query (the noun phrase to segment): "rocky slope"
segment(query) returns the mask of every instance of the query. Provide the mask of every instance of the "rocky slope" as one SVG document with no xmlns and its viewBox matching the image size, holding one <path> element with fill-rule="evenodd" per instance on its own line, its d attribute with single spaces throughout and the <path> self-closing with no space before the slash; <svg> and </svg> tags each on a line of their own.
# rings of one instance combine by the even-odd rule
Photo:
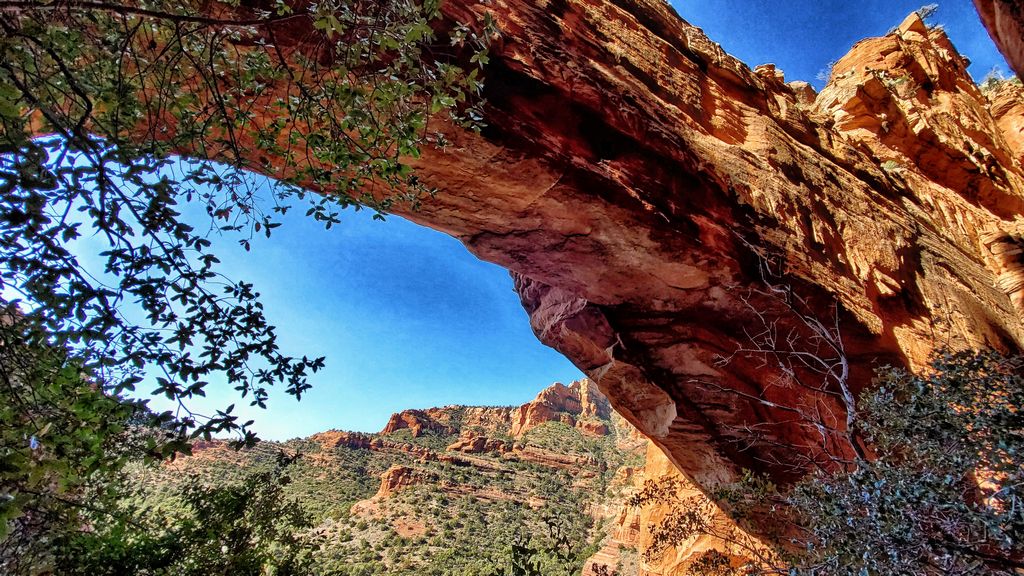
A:
<svg viewBox="0 0 1024 576">
<path fill-rule="evenodd" d="M 769 66 L 751 70 L 682 19 L 662 0 L 450 0 L 442 5 L 441 38 L 456 22 L 476 26 L 487 17 L 498 28 L 485 69 L 486 129 L 480 134 L 440 125 L 451 145 L 427 151 L 414 163 L 422 180 L 440 191 L 417 211 L 398 207 L 398 213 L 461 239 L 475 255 L 510 268 L 536 334 L 590 375 L 620 414 L 663 449 L 674 464 L 704 486 L 730 480 L 745 466 L 786 481 L 862 448 L 846 440 L 853 397 L 871 381 L 873 365 L 898 362 L 919 369 L 937 346 L 1019 348 L 1024 340 L 1024 276 L 1021 256 L 1024 216 L 1018 105 L 993 106 L 969 79 L 963 59 L 944 34 L 911 17 L 886 37 L 862 41 L 837 64 L 827 87 L 818 95 Z M 280 31 L 284 48 L 302 50 L 309 35 Z M 996 18 L 1015 4 L 1000 0 Z M 999 28 L 1010 43 L 1013 29 Z M 255 164 L 274 167 L 273 157 Z"/>
<path fill-rule="evenodd" d="M 285 443 L 263 443 L 253 450 L 237 452 L 221 442 L 198 443 L 192 456 L 180 459 L 153 473 L 140 472 L 138 483 L 148 487 L 149 498 L 159 505 L 166 488 L 194 473 L 213 482 L 229 482 L 275 461 L 277 452 L 302 455 L 288 470 L 288 493 L 313 513 L 321 545 L 317 565 L 333 574 L 495 574 L 508 565 L 513 544 L 527 544 L 545 563 L 545 574 L 580 574 L 586 560 L 586 573 L 604 566 L 619 576 L 654 574 L 637 552 L 642 539 L 623 537 L 623 518 L 642 517 L 644 526 L 653 524 L 645 508 L 628 508 L 625 500 L 643 486 L 643 480 L 662 476 L 666 463 L 646 474 L 642 472 L 648 441 L 611 409 L 592 381 L 585 380 L 567 385 L 555 384 L 543 390 L 534 400 L 518 407 L 477 407 L 455 406 L 395 413 L 382 433 L 368 434 L 333 430 Z M 550 534 L 565 536 L 565 541 L 549 538 Z"/>
<path fill-rule="evenodd" d="M 518 407 L 449 406 L 395 413 L 379 434 L 332 430 L 282 444 L 264 443 L 251 452 L 236 452 L 220 441 L 196 443 L 193 456 L 168 464 L 163 473 L 144 479 L 153 494 L 192 473 L 221 482 L 272 461 L 279 450 L 303 455 L 288 473 L 295 479 L 289 492 L 313 512 L 319 523 L 316 530 L 327 542 L 320 560 L 344 574 L 373 569 L 374 574 L 434 573 L 449 575 L 473 565 L 490 574 L 509 558 L 502 555 L 513 541 L 548 530 L 542 518 L 558 518 L 561 524 L 577 523 L 571 574 L 586 576 L 668 576 L 685 573 L 692 563 L 709 553 L 727 554 L 738 565 L 751 553 L 736 542 L 757 547 L 757 539 L 743 532 L 670 463 L 666 455 L 611 409 L 593 382 L 585 380 L 565 385 L 557 383 L 541 391 L 534 400 Z M 662 522 L 679 512 L 680 502 L 699 502 L 726 539 L 707 536 L 691 539 L 677 546 L 658 546 L 655 534 Z M 650 486 L 669 486 L 665 498 L 635 506 L 629 499 Z M 487 525 L 498 518 L 513 522 L 497 532 Z M 366 555 L 363 542 L 369 542 L 373 553 Z M 538 547 L 553 543 L 536 540 Z"/>
</svg>

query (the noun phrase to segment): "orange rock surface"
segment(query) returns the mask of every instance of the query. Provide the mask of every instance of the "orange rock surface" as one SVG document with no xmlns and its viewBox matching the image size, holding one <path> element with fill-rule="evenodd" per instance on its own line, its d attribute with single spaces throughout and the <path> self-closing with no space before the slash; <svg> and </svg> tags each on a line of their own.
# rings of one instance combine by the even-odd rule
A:
<svg viewBox="0 0 1024 576">
<path fill-rule="evenodd" d="M 432 479 L 422 471 L 408 466 L 398 465 L 393 465 L 382 474 L 380 487 L 375 495 L 367 499 L 354 503 L 351 508 L 351 514 L 358 516 L 374 516 L 380 513 L 380 503 L 399 491 L 417 485 L 429 483 Z"/>
<path fill-rule="evenodd" d="M 685 576 L 694 562 L 709 552 L 722 554 L 731 560 L 735 568 L 750 563 L 751 550 L 768 550 L 759 539 L 741 529 L 723 512 L 707 500 L 693 483 L 678 471 L 660 449 L 647 442 L 646 461 L 639 469 L 620 469 L 620 474 L 625 474 L 624 481 L 632 486 L 629 494 L 642 490 L 647 483 L 673 482 L 677 487 L 670 501 L 649 503 L 638 507 L 631 506 L 624 500 L 621 505 L 605 513 L 612 521 L 610 536 L 599 551 L 586 562 L 582 576 L 600 576 L 602 567 L 612 570 L 624 561 L 622 550 L 627 549 L 639 552 L 636 562 L 637 576 Z M 703 501 L 709 512 L 705 517 L 719 536 L 703 535 L 692 537 L 676 546 L 656 546 L 654 535 L 659 526 L 669 518 L 685 512 L 676 508 L 674 503 L 691 499 Z"/>
<path fill-rule="evenodd" d="M 602 435 L 598 429 L 608 430 L 598 423 L 588 422 L 585 418 L 598 419 L 609 419 L 612 408 L 590 380 L 582 380 L 566 386 L 558 382 L 541 392 L 535 400 L 521 406 L 513 412 L 510 433 L 514 436 L 519 436 L 542 423 L 556 421 L 572 426 L 577 426 L 596 435 Z"/>
<path fill-rule="evenodd" d="M 402 489 L 427 482 L 427 478 L 417 470 L 406 466 L 394 465 L 383 473 L 381 477 L 381 485 L 375 497 L 380 498 L 387 498 L 392 494 Z"/>
<path fill-rule="evenodd" d="M 786 480 L 800 474 L 812 460 L 826 463 L 838 440 L 820 440 L 791 410 L 817 405 L 838 437 L 845 428 L 845 409 L 835 388 L 819 392 L 778 385 L 785 376 L 762 355 L 734 353 L 751 347 L 750 335 L 765 326 L 799 334 L 800 322 L 765 289 L 763 254 L 782 283 L 838 330 L 854 395 L 870 383 L 874 366 L 889 362 L 920 368 L 937 346 L 1019 348 L 1023 338 L 1019 243 L 1024 233 L 1022 171 L 1005 131 L 1019 112 L 1008 111 L 998 122 L 945 34 L 910 17 L 889 36 L 863 41 L 836 65 L 830 83 L 812 102 L 806 88 L 790 86 L 775 69 L 754 73 L 657 0 L 536 2 L 512 0 L 491 6 L 449 1 L 447 17 L 466 22 L 488 9 L 503 32 L 487 70 L 488 128 L 481 136 L 453 131 L 451 148 L 427 154 L 419 167 L 424 180 L 440 189 L 439 196 L 408 217 L 458 237 L 477 255 L 513 269 L 519 293 L 540 339 L 563 352 L 594 379 L 617 409 L 701 485 L 729 480 L 743 466 Z"/>
<path fill-rule="evenodd" d="M 431 431 L 446 434 L 452 433 L 452 429 L 434 420 L 428 413 L 421 410 L 407 410 L 393 414 L 380 434 L 391 434 L 401 430 L 408 429 L 413 437 L 419 437 L 423 435 L 425 431 Z"/>
<path fill-rule="evenodd" d="M 1024 163 L 1024 86 L 1008 82 L 1000 85 L 993 93 L 988 95 L 991 105 L 990 111 L 1001 133 L 1014 160 L 1019 164 Z"/>
<path fill-rule="evenodd" d="M 448 454 L 440 454 L 426 447 L 389 439 L 389 435 L 407 429 L 414 438 L 429 433 L 448 435 L 459 431 L 459 437 L 447 447 L 447 451 L 467 454 L 496 453 L 508 459 L 524 460 L 551 467 L 570 469 L 578 467 L 584 461 L 549 451 L 520 445 L 502 437 L 520 437 L 532 429 L 547 422 L 558 422 L 577 427 L 581 433 L 593 436 L 604 436 L 610 432 L 605 422 L 612 417 L 611 405 L 592 381 L 586 379 L 566 385 L 555 383 L 541 391 L 535 399 L 518 407 L 480 407 L 450 406 L 420 410 L 407 410 L 393 414 L 384 428 L 378 435 L 334 430 L 312 435 L 309 439 L 327 448 L 344 447 L 377 451 L 409 454 L 423 461 L 445 460 L 471 465 L 486 465 Z"/>
<path fill-rule="evenodd" d="M 463 432 L 460 436 L 458 440 L 447 447 L 447 451 L 458 451 L 472 454 L 485 452 L 500 453 L 506 453 L 510 451 L 512 447 L 506 442 L 502 440 L 489 438 L 478 435 L 473 432 Z"/>
</svg>

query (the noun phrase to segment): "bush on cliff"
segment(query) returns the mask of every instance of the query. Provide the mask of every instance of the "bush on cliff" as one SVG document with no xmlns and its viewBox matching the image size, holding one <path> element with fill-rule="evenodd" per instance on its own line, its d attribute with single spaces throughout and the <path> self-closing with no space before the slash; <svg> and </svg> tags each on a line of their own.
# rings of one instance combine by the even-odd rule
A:
<svg viewBox="0 0 1024 576">
<path fill-rule="evenodd" d="M 797 562 L 801 573 L 854 574 L 1013 574 L 1024 566 L 1024 357 L 1007 358 L 993 352 L 942 354 L 933 361 L 930 373 L 918 376 L 897 368 L 880 371 L 876 388 L 862 399 L 863 415 L 858 422 L 876 457 L 858 462 L 849 472 L 833 476 L 817 475 L 801 483 L 789 498 L 809 532 L 807 554 Z"/>
<path fill-rule="evenodd" d="M 740 530 L 712 522 L 715 504 L 703 496 L 680 500 L 673 485 L 650 485 L 633 499 L 636 506 L 658 501 L 676 506 L 679 511 L 654 528 L 652 554 L 702 533 L 721 538 L 750 559 L 746 566 L 736 562 L 698 562 L 689 567 L 692 575 L 762 574 L 880 576 L 895 574 L 945 575 L 1017 575 L 1024 565 L 1024 357 L 1006 357 L 990 351 L 939 354 L 923 376 L 892 367 L 879 370 L 874 387 L 863 395 L 858 405 L 857 431 L 870 447 L 868 457 L 835 463 L 840 471 L 819 471 L 785 491 L 763 477 L 748 473 L 739 483 L 721 489 L 714 496 L 740 522 L 764 534 L 767 526 L 775 537 L 777 547 L 769 550 Z"/>
</svg>

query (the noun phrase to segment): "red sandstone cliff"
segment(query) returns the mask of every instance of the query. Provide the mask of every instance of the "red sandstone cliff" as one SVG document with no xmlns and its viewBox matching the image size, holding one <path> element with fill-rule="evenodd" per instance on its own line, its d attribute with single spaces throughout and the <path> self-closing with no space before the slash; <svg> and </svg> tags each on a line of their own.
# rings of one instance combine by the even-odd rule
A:
<svg viewBox="0 0 1024 576">
<path fill-rule="evenodd" d="M 434 420 L 429 413 L 419 410 L 407 410 L 393 414 L 380 434 L 390 434 L 405 429 L 409 430 L 413 437 L 420 437 L 427 431 L 438 432 L 436 433 L 447 434 L 453 433 L 451 428 Z"/>
<path fill-rule="evenodd" d="M 535 400 L 520 407 L 513 412 L 510 435 L 519 436 L 540 424 L 551 421 L 560 421 L 595 435 L 605 435 L 607 431 L 603 424 L 594 420 L 607 420 L 611 414 L 611 409 L 606 398 L 598 391 L 596 385 L 589 380 L 582 380 L 567 386 L 557 383 L 541 392 Z"/>
<path fill-rule="evenodd" d="M 308 461 L 325 468 L 338 465 L 336 448 L 362 450 L 398 458 L 404 464 L 393 464 L 381 474 L 379 488 L 375 494 L 352 505 L 351 514 L 367 518 L 384 516 L 398 492 L 419 485 L 428 485 L 432 491 L 452 495 L 468 495 L 479 501 L 517 501 L 535 508 L 543 505 L 543 501 L 517 490 L 511 490 L 495 477 L 521 473 L 523 463 L 570 475 L 576 485 L 595 487 L 599 477 L 610 470 L 603 453 L 594 453 L 572 446 L 572 439 L 578 435 L 605 436 L 615 432 L 615 453 L 636 455 L 648 444 L 630 425 L 612 412 L 608 401 L 591 381 L 583 380 L 567 385 L 556 383 L 541 391 L 535 399 L 518 407 L 477 407 L 455 406 L 404 411 L 394 414 L 379 435 L 331 430 L 307 438 L 321 447 L 304 456 Z M 449 473 L 444 476 L 430 473 L 438 463 L 490 477 L 494 484 L 460 483 Z M 460 435 L 445 448 L 434 448 L 394 435 L 406 431 L 414 439 L 430 436 L 450 438 L 455 434 Z M 588 496 L 591 505 L 615 512 L 625 504 L 619 499 L 611 498 L 601 490 Z M 578 433 L 559 427 L 545 431 L 530 432 L 551 422 L 578 428 Z"/>
<path fill-rule="evenodd" d="M 592 381 L 585 379 L 567 385 L 556 383 L 541 391 L 535 399 L 518 407 L 480 407 L 450 406 L 420 410 L 406 410 L 393 414 L 382 430 L 381 435 L 392 434 L 401 430 L 408 430 L 413 437 L 419 437 L 428 431 L 444 435 L 462 431 L 466 438 L 482 438 L 487 435 L 508 435 L 519 437 L 538 425 L 548 422 L 559 422 L 576 427 L 585 433 L 597 436 L 608 434 L 608 429 L 602 421 L 611 418 L 612 410 L 609 402 Z M 468 439 L 465 444 L 466 448 L 477 445 Z"/>
<path fill-rule="evenodd" d="M 522 460 L 556 468 L 573 469 L 593 462 L 522 444 L 523 435 L 540 425 L 551 422 L 563 423 L 591 436 L 605 436 L 611 431 L 608 424 L 613 414 L 609 403 L 593 382 L 585 379 L 567 385 L 556 383 L 541 391 L 535 399 L 518 407 L 482 407 L 450 406 L 420 410 L 412 409 L 393 414 L 379 435 L 333 430 L 312 435 L 309 439 L 326 448 L 342 447 L 410 455 L 422 461 L 440 461 L 472 465 L 480 462 L 452 454 L 497 454 L 508 460 Z M 414 439 L 429 434 L 444 436 L 460 434 L 447 448 L 444 454 L 426 447 L 388 437 L 406 429 Z"/>
</svg>

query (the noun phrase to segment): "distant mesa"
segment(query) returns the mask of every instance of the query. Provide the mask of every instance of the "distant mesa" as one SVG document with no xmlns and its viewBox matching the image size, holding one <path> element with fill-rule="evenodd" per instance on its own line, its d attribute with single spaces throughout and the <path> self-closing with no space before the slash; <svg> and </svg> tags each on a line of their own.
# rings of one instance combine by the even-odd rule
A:
<svg viewBox="0 0 1024 576">
<path fill-rule="evenodd" d="M 443 435 L 450 434 L 454 432 L 453 428 L 441 424 L 436 421 L 428 414 L 421 410 L 407 410 L 393 414 L 387 424 L 381 432 L 381 434 L 392 434 L 400 430 L 409 430 L 413 437 L 420 437 L 427 431 L 439 433 Z"/>
<path fill-rule="evenodd" d="M 407 410 L 393 414 L 380 433 L 383 437 L 407 429 L 414 439 L 429 433 L 445 435 L 468 431 L 474 432 L 456 443 L 459 451 L 490 451 L 487 447 L 487 436 L 506 435 L 517 438 L 544 423 L 559 422 L 592 436 L 603 436 L 609 433 L 608 421 L 612 414 L 610 403 L 591 380 L 583 379 L 569 384 L 555 383 L 539 393 L 535 399 L 516 408 L 506 407 L 480 407 L 450 406 L 420 410 Z M 500 450 L 500 443 L 491 443 L 494 450 Z"/>
</svg>

